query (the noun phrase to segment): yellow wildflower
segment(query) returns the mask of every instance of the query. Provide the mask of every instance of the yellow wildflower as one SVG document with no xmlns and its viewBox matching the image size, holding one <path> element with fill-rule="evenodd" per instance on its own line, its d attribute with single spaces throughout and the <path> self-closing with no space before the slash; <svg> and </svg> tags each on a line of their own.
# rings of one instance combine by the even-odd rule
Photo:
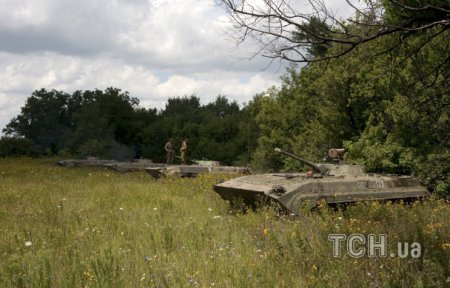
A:
<svg viewBox="0 0 450 288">
<path fill-rule="evenodd" d="M 441 245 L 444 250 L 450 250 L 450 243 L 444 243 Z"/>
<path fill-rule="evenodd" d="M 95 280 L 94 279 L 94 275 L 92 275 L 88 272 L 90 271 L 85 271 L 84 270 L 83 275 L 86 279 L 86 280 L 91 281 Z"/>
</svg>

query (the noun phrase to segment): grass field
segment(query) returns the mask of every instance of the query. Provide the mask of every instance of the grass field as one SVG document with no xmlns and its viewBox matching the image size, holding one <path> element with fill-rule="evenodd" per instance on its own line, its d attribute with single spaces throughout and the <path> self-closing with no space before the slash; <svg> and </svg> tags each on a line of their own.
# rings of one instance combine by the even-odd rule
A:
<svg viewBox="0 0 450 288">
<path fill-rule="evenodd" d="M 316 212 L 305 209 L 299 217 L 278 216 L 272 208 L 245 213 L 234 211 L 212 190 L 212 185 L 222 176 L 204 175 L 195 179 L 171 179 L 153 180 L 144 173 L 121 174 L 103 169 L 57 167 L 53 159 L 39 160 L 19 159 L 0 159 L 0 287 L 259 287 L 450 287 L 450 235 L 449 204 L 442 200 L 432 199 L 409 206 L 398 203 L 363 203 L 335 211 L 323 205 Z M 395 252 L 396 257 L 371 257 L 351 258 L 342 247 L 341 257 L 333 257 L 333 244 L 328 238 L 330 233 L 387 235 L 388 252 Z M 410 256 L 403 258 L 397 256 L 397 242 L 419 243 L 421 248 L 420 258 Z"/>
</svg>

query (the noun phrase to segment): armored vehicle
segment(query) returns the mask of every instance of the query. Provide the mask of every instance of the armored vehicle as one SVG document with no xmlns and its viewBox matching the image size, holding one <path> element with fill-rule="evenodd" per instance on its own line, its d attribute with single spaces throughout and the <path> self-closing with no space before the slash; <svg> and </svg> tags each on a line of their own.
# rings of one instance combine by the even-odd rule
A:
<svg viewBox="0 0 450 288">
<path fill-rule="evenodd" d="M 195 177 L 199 174 L 204 173 L 238 174 L 250 174 L 251 172 L 250 168 L 246 167 L 225 166 L 221 166 L 218 161 L 194 160 L 195 165 L 171 165 L 163 163 L 154 163 L 150 160 L 142 159 L 125 162 L 120 162 L 113 160 L 105 160 L 91 157 L 87 159 L 73 159 L 58 161 L 57 164 L 67 167 L 80 167 L 84 166 L 105 168 L 120 172 L 125 172 L 146 171 L 148 174 L 157 179 L 167 176 L 182 177 Z"/>
<path fill-rule="evenodd" d="M 57 162 L 58 165 L 68 167 L 81 167 L 85 166 L 94 167 L 102 167 L 105 165 L 116 165 L 117 161 L 113 160 L 108 160 L 100 159 L 93 157 L 89 157 L 86 159 L 76 159 L 62 160 Z"/>
<path fill-rule="evenodd" d="M 147 167 L 146 172 L 156 179 L 167 176 L 182 177 L 195 177 L 199 174 L 204 173 L 210 173 L 233 174 L 250 174 L 251 172 L 250 168 L 246 167 L 227 166 L 213 165 L 168 165 L 170 166 L 152 167 Z"/>
<path fill-rule="evenodd" d="M 152 167 L 165 167 L 166 165 L 167 164 L 158 163 L 154 163 L 150 160 L 144 159 L 138 159 L 133 161 L 127 162 L 117 162 L 105 164 L 104 167 L 105 167 L 112 170 L 123 173 L 125 172 L 129 172 L 146 171 L 147 168 Z"/>
<path fill-rule="evenodd" d="M 323 200 L 330 204 L 350 203 L 359 201 L 378 200 L 414 199 L 428 196 L 429 192 L 419 182 L 416 178 L 409 176 L 386 175 L 380 174 L 366 174 L 363 167 L 359 165 L 348 165 L 339 163 L 333 164 L 317 164 L 276 148 L 275 151 L 291 157 L 312 168 L 308 173 L 279 173 L 252 175 L 237 178 L 215 185 L 214 190 L 224 199 L 233 203 L 240 199 L 249 207 L 254 207 L 259 203 L 271 203 L 290 213 L 297 214 L 300 206 L 305 202 L 313 207 Z"/>
<path fill-rule="evenodd" d="M 85 166 L 92 167 L 97 167 L 106 168 L 120 172 L 139 171 L 145 171 L 146 167 L 157 166 L 159 167 L 165 164 L 154 164 L 151 160 L 147 160 L 143 159 L 125 162 L 119 162 L 115 160 L 111 160 L 99 159 L 95 157 L 89 157 L 86 159 L 73 159 L 58 161 L 57 164 L 67 167 L 81 167 Z"/>
</svg>

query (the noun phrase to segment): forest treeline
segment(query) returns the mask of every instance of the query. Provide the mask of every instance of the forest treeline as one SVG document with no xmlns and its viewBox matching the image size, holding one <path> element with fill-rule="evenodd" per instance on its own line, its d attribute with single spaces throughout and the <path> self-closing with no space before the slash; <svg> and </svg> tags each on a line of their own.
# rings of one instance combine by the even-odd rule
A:
<svg viewBox="0 0 450 288">
<path fill-rule="evenodd" d="M 92 155 L 108 158 L 132 158 L 138 154 L 157 162 L 164 161 L 164 144 L 168 138 L 173 138 L 178 148 L 183 137 L 189 138 L 189 158 L 194 159 L 210 159 L 220 161 L 225 164 L 248 165 L 260 170 L 300 169 L 298 163 L 274 153 L 274 147 L 279 147 L 314 161 L 322 161 L 325 151 L 332 147 L 346 147 L 346 162 L 365 164 L 367 171 L 394 173 L 415 173 L 432 189 L 441 194 L 449 195 L 450 184 L 450 80 L 450 53 L 449 30 L 441 25 L 415 33 L 411 30 L 401 34 L 390 34 L 359 45 L 349 53 L 322 61 L 311 61 L 304 67 L 292 66 L 283 74 L 281 87 L 261 87 L 261 91 L 242 107 L 220 95 L 210 104 L 202 105 L 196 95 L 169 98 L 164 109 L 146 109 L 139 106 L 139 100 L 116 88 L 91 91 L 77 91 L 71 94 L 54 90 L 38 89 L 28 98 L 19 115 L 10 121 L 4 130 L 5 136 L 0 142 L 0 155 L 27 153 L 38 154 L 87 156 Z M 311 60 L 328 55 L 339 55 L 344 48 L 340 43 L 313 42 L 308 52 Z M 357 28 L 350 22 L 345 25 L 348 33 Z M 387 12 L 380 17 L 394 17 Z M 378 29 L 369 25 L 364 29 Z M 395 45 L 399 40 L 401 36 L 401 46 Z M 361 19 L 371 15 L 360 15 Z"/>
<path fill-rule="evenodd" d="M 70 94 L 61 91 L 41 89 L 34 92 L 27 100 L 20 114 L 9 122 L 3 132 L 8 136 L 3 138 L 0 153 L 4 156 L 8 154 L 53 155 L 82 157 L 91 156 L 121 160 L 139 158 L 151 159 L 156 162 L 165 162 L 164 144 L 172 137 L 175 147 L 179 147 L 182 139 L 187 138 L 189 142 L 189 158 L 194 159 L 214 159 L 229 165 L 243 157 L 248 157 L 247 140 L 242 129 L 244 114 L 236 102 L 230 102 L 225 96 L 218 96 L 215 101 L 206 105 L 200 105 L 200 98 L 194 95 L 168 99 L 164 109 L 144 108 L 139 105 L 139 99 L 133 97 L 117 88 L 107 88 L 106 90 L 84 91 L 76 91 Z"/>
</svg>

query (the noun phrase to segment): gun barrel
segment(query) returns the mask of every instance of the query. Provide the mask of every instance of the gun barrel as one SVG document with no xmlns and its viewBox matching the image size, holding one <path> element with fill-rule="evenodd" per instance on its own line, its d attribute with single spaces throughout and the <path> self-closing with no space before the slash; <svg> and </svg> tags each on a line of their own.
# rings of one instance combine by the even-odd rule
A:
<svg viewBox="0 0 450 288">
<path fill-rule="evenodd" d="M 308 166 L 312 168 L 317 172 L 322 174 L 326 174 L 328 171 L 327 169 L 319 166 L 317 164 L 310 161 L 304 159 L 294 154 L 284 151 L 283 150 L 279 148 L 275 148 L 275 152 L 281 153 L 285 155 L 295 159 Z"/>
</svg>

